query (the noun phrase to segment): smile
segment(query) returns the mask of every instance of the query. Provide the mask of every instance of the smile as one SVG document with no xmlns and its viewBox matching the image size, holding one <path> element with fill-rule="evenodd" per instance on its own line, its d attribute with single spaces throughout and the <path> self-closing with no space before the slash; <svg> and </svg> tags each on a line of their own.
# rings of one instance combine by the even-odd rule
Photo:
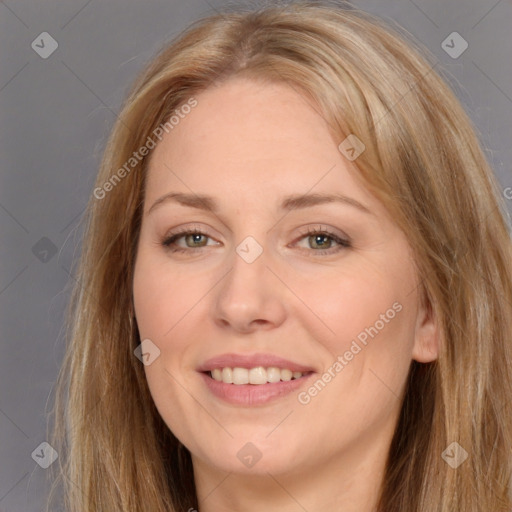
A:
<svg viewBox="0 0 512 512">
<path fill-rule="evenodd" d="M 224 353 L 211 358 L 199 365 L 196 369 L 203 381 L 209 395 L 215 397 L 225 403 L 242 407 L 262 405 L 292 396 L 309 382 L 313 375 L 317 374 L 315 369 L 311 366 L 287 359 L 271 353 L 247 354 Z"/>
<path fill-rule="evenodd" d="M 232 367 L 216 368 L 209 372 L 211 377 L 216 381 L 227 384 L 242 385 L 250 384 L 255 385 L 263 385 L 269 383 L 287 382 L 292 380 L 301 378 L 304 374 L 303 372 L 293 371 L 289 369 L 281 369 L 277 367 L 267 367 L 260 366 L 251 368 Z"/>
</svg>

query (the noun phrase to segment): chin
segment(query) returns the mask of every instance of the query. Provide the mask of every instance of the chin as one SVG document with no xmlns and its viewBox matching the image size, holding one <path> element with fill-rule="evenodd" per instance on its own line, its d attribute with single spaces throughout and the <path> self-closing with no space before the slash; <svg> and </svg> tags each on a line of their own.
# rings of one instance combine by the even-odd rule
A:
<svg viewBox="0 0 512 512">
<path fill-rule="evenodd" d="M 304 455 L 304 449 L 299 447 L 294 448 L 288 443 L 276 436 L 273 443 L 266 437 L 271 429 L 260 435 L 250 435 L 248 432 L 245 436 L 232 439 L 224 445 L 217 445 L 215 452 L 211 452 L 211 446 L 206 447 L 202 457 L 202 461 L 223 471 L 237 474 L 266 476 L 292 472 L 301 464 L 300 460 Z"/>
</svg>

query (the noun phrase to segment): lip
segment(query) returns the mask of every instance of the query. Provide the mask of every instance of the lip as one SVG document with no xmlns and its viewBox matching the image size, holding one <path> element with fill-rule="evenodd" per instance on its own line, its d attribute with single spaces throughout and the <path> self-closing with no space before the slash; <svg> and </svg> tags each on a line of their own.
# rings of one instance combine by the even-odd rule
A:
<svg viewBox="0 0 512 512">
<path fill-rule="evenodd" d="M 288 395 L 305 385 L 315 373 L 309 373 L 299 378 L 288 381 L 281 381 L 277 383 L 270 383 L 258 385 L 248 384 L 241 385 L 229 384 L 214 380 L 208 373 L 202 372 L 200 376 L 211 393 L 218 398 L 232 405 L 246 406 L 252 406 L 263 405 Z"/>
<path fill-rule="evenodd" d="M 239 354 L 223 354 L 207 360 L 197 368 L 203 381 L 210 392 L 216 397 L 232 405 L 247 406 L 264 405 L 284 397 L 304 386 L 316 372 L 313 368 L 270 354 L 243 355 Z M 260 366 L 265 367 L 276 367 L 282 369 L 288 369 L 294 372 L 301 372 L 306 374 L 297 379 L 257 385 L 249 384 L 240 385 L 228 384 L 213 379 L 209 373 L 212 369 L 228 367 L 232 368 L 236 367 L 249 369 Z"/>
<path fill-rule="evenodd" d="M 312 368 L 271 354 L 258 354 L 248 355 L 227 353 L 209 359 L 200 365 L 196 370 L 200 372 L 207 372 L 217 368 L 221 368 L 228 367 L 232 368 L 236 367 L 248 369 L 258 367 L 276 367 L 282 369 L 288 369 L 294 372 L 300 372 L 304 373 L 316 371 Z"/>
</svg>

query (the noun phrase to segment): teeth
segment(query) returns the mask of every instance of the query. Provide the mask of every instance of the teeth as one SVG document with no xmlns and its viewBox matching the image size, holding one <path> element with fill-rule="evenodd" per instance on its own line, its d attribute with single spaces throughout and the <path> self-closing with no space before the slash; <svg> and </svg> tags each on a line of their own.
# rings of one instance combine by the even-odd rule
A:
<svg viewBox="0 0 512 512">
<path fill-rule="evenodd" d="M 285 381 L 289 381 L 292 379 L 293 373 L 293 372 L 287 369 L 283 369 L 282 371 L 281 369 L 281 380 Z"/>
<path fill-rule="evenodd" d="M 267 373 L 265 368 L 261 367 L 255 367 L 257 368 L 253 368 L 248 371 L 249 381 L 250 384 L 263 384 L 267 383 Z"/>
<path fill-rule="evenodd" d="M 231 368 L 223 368 L 221 374 L 221 379 L 217 379 L 220 380 L 221 380 L 225 383 L 233 383 L 233 372 Z"/>
<path fill-rule="evenodd" d="M 274 383 L 282 381 L 289 381 L 293 379 L 297 379 L 303 376 L 303 372 L 293 372 L 288 369 L 282 369 L 275 367 L 257 367 L 249 369 L 236 367 L 232 368 L 226 367 L 213 369 L 210 374 L 214 380 L 228 384 L 242 385 L 247 384 L 259 385 L 269 383 Z"/>
<path fill-rule="evenodd" d="M 279 382 L 281 378 L 281 370 L 278 368 L 274 367 L 270 367 L 268 368 L 267 369 L 267 382 L 274 383 Z"/>
<path fill-rule="evenodd" d="M 247 369 L 243 368 L 235 368 L 237 367 L 233 368 L 233 384 L 241 385 L 250 383 L 249 382 L 249 372 Z"/>
</svg>

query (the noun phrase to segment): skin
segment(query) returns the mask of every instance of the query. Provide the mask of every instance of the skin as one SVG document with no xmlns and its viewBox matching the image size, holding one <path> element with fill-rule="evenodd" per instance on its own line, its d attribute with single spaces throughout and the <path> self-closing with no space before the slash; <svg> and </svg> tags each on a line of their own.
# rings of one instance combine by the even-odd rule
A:
<svg viewBox="0 0 512 512">
<path fill-rule="evenodd" d="M 142 340 L 148 338 L 160 349 L 160 356 L 144 368 L 151 394 L 164 421 L 192 454 L 200 511 L 373 511 L 411 360 L 427 362 L 437 358 L 438 334 L 434 318 L 419 305 L 418 279 L 407 240 L 382 205 L 356 178 L 357 167 L 343 156 L 318 111 L 302 94 L 282 83 L 265 84 L 238 77 L 196 95 L 198 104 L 152 151 L 134 277 L 134 307 Z M 225 353 L 271 353 L 314 368 L 319 378 L 367 327 L 372 326 L 397 302 L 403 307 L 307 405 L 299 403 L 296 392 L 268 404 L 251 407 L 229 405 L 212 395 L 195 369 L 208 358 Z M 284 195 L 339 193 L 363 203 L 371 214 L 342 203 L 329 203 L 285 212 L 278 209 Z M 149 211 L 154 202 L 169 191 L 212 195 L 220 205 L 217 214 L 167 201 Z M 196 227 L 207 236 L 182 238 L 174 242 L 190 253 L 173 253 L 161 243 L 170 232 L 179 227 Z M 249 235 L 263 248 L 263 253 L 250 264 L 234 250 Z M 318 240 L 304 233 L 309 228 L 321 228 L 350 239 L 353 247 L 345 248 L 330 238 Z M 261 458 L 251 469 L 242 464 L 236 454 L 249 441 L 261 452 Z"/>
</svg>

